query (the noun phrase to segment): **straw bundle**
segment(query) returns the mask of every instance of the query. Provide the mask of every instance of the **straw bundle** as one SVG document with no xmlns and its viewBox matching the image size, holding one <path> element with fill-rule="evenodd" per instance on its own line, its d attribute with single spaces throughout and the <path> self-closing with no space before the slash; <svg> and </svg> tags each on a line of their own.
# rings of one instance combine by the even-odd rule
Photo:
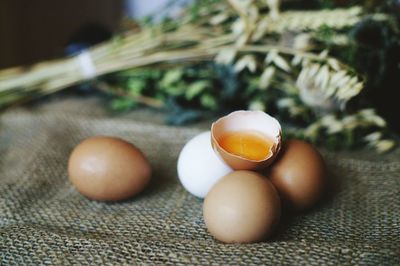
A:
<svg viewBox="0 0 400 266">
<path fill-rule="evenodd" d="M 131 34 L 117 41 L 111 41 L 91 48 L 84 53 L 86 60 L 90 60 L 89 64 L 93 64 L 95 73 L 89 75 L 85 74 L 83 54 L 58 60 L 43 62 L 30 67 L 18 67 L 0 71 L 0 106 L 3 107 L 14 102 L 28 98 L 37 94 L 44 95 L 53 93 L 93 77 L 126 69 L 168 61 L 211 60 L 220 47 L 233 41 L 230 35 L 216 37 L 211 33 L 189 25 L 175 31 L 166 33 L 157 28 L 145 29 L 138 33 Z M 187 47 L 177 50 L 177 48 L 187 46 Z"/>
<path fill-rule="evenodd" d="M 172 30 L 166 30 L 162 25 L 143 29 L 139 32 L 131 33 L 118 39 L 118 41 L 112 40 L 91 48 L 85 52 L 85 60 L 81 55 L 50 61 L 42 62 L 32 66 L 26 66 L 0 70 L 0 108 L 38 96 L 50 94 L 84 81 L 90 78 L 131 68 L 151 65 L 166 62 L 187 62 L 199 60 L 211 60 L 222 50 L 230 47 L 242 52 L 257 51 L 269 51 L 273 49 L 288 51 L 286 47 L 276 47 L 266 44 L 247 46 L 237 45 L 241 37 L 229 32 L 231 25 L 224 22 L 240 13 L 243 21 L 247 21 L 239 8 L 247 8 L 232 4 L 236 1 L 229 1 L 235 8 L 227 10 L 225 5 L 215 4 L 207 10 L 202 10 L 203 19 L 191 24 L 184 18 L 179 28 Z M 361 9 L 357 8 L 305 12 L 299 11 L 291 11 L 282 13 L 277 19 L 266 14 L 260 15 L 258 21 L 254 21 L 255 33 L 262 36 L 269 32 L 281 33 L 285 31 L 313 30 L 323 25 L 340 28 L 346 26 L 355 24 L 358 20 Z M 93 66 L 93 73 L 86 74 L 83 60 Z M 289 53 L 301 53 L 301 51 L 290 50 Z M 211 23 L 203 23 L 207 20 Z"/>
</svg>

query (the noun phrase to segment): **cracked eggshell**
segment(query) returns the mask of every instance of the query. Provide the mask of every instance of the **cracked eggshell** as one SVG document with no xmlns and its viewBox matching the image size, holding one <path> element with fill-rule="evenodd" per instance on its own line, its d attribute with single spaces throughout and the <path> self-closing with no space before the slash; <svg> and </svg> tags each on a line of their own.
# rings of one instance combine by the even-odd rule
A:
<svg viewBox="0 0 400 266">
<path fill-rule="evenodd" d="M 264 112 L 260 111 L 235 111 L 226 116 L 222 117 L 212 124 L 211 133 L 212 146 L 216 153 L 231 167 L 235 170 L 260 170 L 270 165 L 279 153 L 281 146 L 282 132 L 280 124 L 276 119 Z M 222 147 L 219 142 L 224 135 L 230 132 L 237 132 L 240 131 L 252 131 L 263 134 L 272 144 L 267 155 L 262 160 L 252 160 L 229 152 Z"/>
</svg>

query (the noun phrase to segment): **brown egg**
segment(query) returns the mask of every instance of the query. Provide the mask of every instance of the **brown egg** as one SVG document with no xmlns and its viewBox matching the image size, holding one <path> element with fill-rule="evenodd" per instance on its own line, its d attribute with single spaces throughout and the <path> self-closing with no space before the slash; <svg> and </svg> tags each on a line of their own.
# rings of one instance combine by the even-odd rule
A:
<svg viewBox="0 0 400 266">
<path fill-rule="evenodd" d="M 75 147 L 69 159 L 68 169 L 70 182 L 75 186 L 78 191 L 89 198 L 96 200 L 113 201 L 126 199 L 142 191 L 150 181 L 151 173 L 151 168 L 146 158 L 140 150 L 130 143 L 118 138 L 102 136 L 97 136 L 85 140 Z"/>
<path fill-rule="evenodd" d="M 312 207 L 320 199 L 326 184 L 326 172 L 324 160 L 318 151 L 310 144 L 306 142 L 298 140 L 290 140 L 285 143 L 281 152 L 274 164 L 271 166 L 269 175 L 273 184 L 274 184 L 283 200 L 296 210 L 303 210 Z"/>
<path fill-rule="evenodd" d="M 215 184 L 206 197 L 204 202 L 203 209 L 204 220 L 209 232 L 217 239 L 223 242 L 230 243 L 248 243 L 261 241 L 271 234 L 279 221 L 281 210 L 280 200 L 277 191 L 269 180 L 265 177 L 255 172 L 249 171 L 235 171 L 225 176 Z"/>
</svg>

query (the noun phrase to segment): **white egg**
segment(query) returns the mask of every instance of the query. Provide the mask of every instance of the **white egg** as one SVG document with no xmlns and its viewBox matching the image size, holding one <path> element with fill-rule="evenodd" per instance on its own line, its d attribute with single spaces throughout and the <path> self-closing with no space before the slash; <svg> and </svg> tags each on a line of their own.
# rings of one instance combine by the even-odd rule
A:
<svg viewBox="0 0 400 266">
<path fill-rule="evenodd" d="M 220 179 L 227 174 L 233 171 L 228 165 L 219 158 L 212 148 L 211 143 L 211 132 L 207 131 L 196 136 L 187 142 L 181 151 L 178 160 L 177 166 L 178 176 L 182 184 L 186 190 L 197 197 L 204 198 L 213 185 Z"/>
</svg>

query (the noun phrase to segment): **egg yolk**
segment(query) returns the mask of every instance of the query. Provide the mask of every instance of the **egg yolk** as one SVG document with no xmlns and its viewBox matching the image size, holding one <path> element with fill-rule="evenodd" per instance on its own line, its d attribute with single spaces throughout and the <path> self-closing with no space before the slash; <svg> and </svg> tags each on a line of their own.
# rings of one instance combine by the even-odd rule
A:
<svg viewBox="0 0 400 266">
<path fill-rule="evenodd" d="M 274 143 L 264 135 L 256 131 L 235 131 L 226 133 L 219 139 L 219 145 L 226 151 L 232 154 L 248 159 L 257 161 L 265 159 L 268 155 L 273 144 Z"/>
</svg>

